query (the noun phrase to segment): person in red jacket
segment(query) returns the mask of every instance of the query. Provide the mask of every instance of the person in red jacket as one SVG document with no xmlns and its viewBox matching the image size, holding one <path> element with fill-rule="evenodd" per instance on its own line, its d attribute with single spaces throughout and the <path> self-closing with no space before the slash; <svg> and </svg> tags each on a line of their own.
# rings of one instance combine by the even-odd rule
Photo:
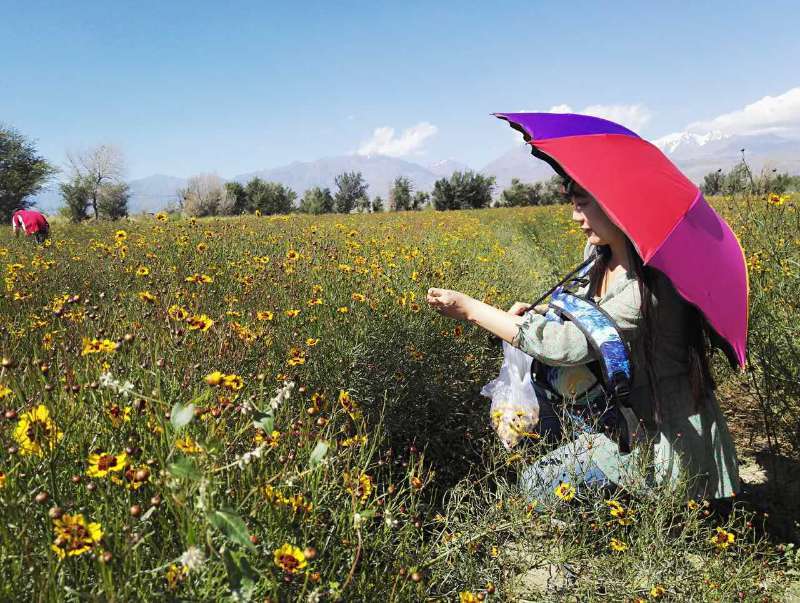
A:
<svg viewBox="0 0 800 603">
<path fill-rule="evenodd" d="M 20 229 L 28 236 L 33 235 L 37 243 L 43 243 L 49 234 L 49 224 L 44 215 L 36 211 L 23 209 L 15 212 L 12 217 L 12 226 L 15 234 L 18 238 Z"/>
</svg>

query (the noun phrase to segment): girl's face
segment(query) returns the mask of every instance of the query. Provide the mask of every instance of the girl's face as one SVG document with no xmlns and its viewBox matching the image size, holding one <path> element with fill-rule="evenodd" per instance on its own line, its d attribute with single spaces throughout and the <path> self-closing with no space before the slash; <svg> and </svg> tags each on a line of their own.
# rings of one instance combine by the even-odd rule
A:
<svg viewBox="0 0 800 603">
<path fill-rule="evenodd" d="M 572 218 L 586 235 L 589 243 L 598 246 L 621 242 L 625 235 L 608 217 L 599 204 L 588 192 L 573 181 L 571 196 L 573 207 Z"/>
</svg>

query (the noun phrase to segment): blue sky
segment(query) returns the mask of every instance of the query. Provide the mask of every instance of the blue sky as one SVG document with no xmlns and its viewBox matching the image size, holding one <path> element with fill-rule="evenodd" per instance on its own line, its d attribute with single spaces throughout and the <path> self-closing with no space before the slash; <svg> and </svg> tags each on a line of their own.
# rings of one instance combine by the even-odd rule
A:
<svg viewBox="0 0 800 603">
<path fill-rule="evenodd" d="M 476 3 L 460 2 L 145 2 L 0 2 L 0 120 L 34 138 L 45 157 L 62 164 L 66 150 L 113 142 L 124 150 L 131 179 L 159 173 L 183 176 L 212 170 L 225 177 L 289 163 L 354 152 L 384 152 L 422 163 L 451 157 L 478 169 L 514 145 L 514 132 L 488 114 L 494 111 L 545 110 L 564 104 L 577 112 L 596 105 L 651 139 L 736 111 L 767 96 L 777 97 L 800 85 L 797 62 L 800 57 L 800 5 L 796 2 L 742 2 L 626 3 L 552 2 Z"/>
</svg>

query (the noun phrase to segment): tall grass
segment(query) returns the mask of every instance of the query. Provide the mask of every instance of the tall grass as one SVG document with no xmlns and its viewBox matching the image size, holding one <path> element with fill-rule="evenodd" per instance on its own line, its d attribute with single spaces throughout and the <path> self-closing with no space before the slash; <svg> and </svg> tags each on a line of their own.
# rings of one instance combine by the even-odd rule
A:
<svg viewBox="0 0 800 603">
<path fill-rule="evenodd" d="M 0 563 L 4 569 L 0 600 L 330 600 L 369 601 L 554 599 L 768 600 L 780 596 L 787 583 L 788 558 L 757 534 L 755 519 L 743 510 L 719 517 L 707 506 L 689 507 L 680 491 L 614 494 L 633 520 L 622 526 L 603 496 L 549 501 L 536 511 L 515 487 L 516 471 L 542 453 L 536 442 L 512 454 L 502 451 L 489 427 L 487 404 L 478 391 L 498 370 L 501 351 L 478 330 L 428 312 L 423 296 L 430 285 L 454 288 L 501 307 L 533 297 L 579 258 L 583 244 L 564 207 L 369 216 L 281 217 L 59 226 L 45 248 L 0 234 L 5 290 L 0 305 L 3 364 L 0 381 L 5 418 L 0 423 Z M 798 417 L 796 386 L 780 375 L 797 375 L 796 333 L 787 304 L 796 302 L 797 279 L 777 270 L 794 270 L 799 242 L 786 216 L 797 217 L 792 201 L 777 206 L 752 198 L 749 203 L 717 201 L 741 236 L 749 257 L 758 252 L 763 271 L 752 270 L 751 369 L 745 377 L 721 372 L 728 390 L 772 397 L 760 405 L 773 441 L 790 445 Z M 771 245 L 782 232 L 787 244 L 779 257 Z"/>
</svg>

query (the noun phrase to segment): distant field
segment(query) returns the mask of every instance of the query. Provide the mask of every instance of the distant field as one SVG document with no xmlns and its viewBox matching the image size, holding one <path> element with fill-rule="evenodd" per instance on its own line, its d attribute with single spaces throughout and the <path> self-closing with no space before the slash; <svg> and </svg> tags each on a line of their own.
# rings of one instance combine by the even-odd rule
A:
<svg viewBox="0 0 800 603">
<path fill-rule="evenodd" d="M 503 452 L 489 426 L 487 400 L 477 393 L 498 371 L 502 351 L 479 330 L 429 312 L 424 295 L 430 286 L 454 288 L 502 308 L 533 297 L 580 259 L 584 238 L 570 223 L 567 207 L 362 215 L 255 217 L 193 220 L 149 219 L 78 226 L 55 224 L 47 247 L 0 232 L 0 265 L 5 281 L 0 306 L 0 409 L 0 508 L 0 600 L 226 600 L 316 601 L 514 600 L 524 591 L 532 601 L 571 596 L 577 600 L 780 600 L 800 559 L 775 548 L 794 528 L 763 534 L 764 518 L 743 510 L 720 522 L 705 506 L 688 506 L 678 493 L 618 497 L 615 503 L 565 501 L 538 514 L 514 490 L 515 470 L 538 454 L 536 443 L 514 454 Z M 715 200 L 742 238 L 751 272 L 751 367 L 743 376 L 718 367 L 722 397 L 742 446 L 769 441 L 788 458 L 796 458 L 797 384 L 774 376 L 799 374 L 796 319 L 800 238 L 795 200 Z M 769 395 L 771 411 L 758 406 Z"/>
</svg>

